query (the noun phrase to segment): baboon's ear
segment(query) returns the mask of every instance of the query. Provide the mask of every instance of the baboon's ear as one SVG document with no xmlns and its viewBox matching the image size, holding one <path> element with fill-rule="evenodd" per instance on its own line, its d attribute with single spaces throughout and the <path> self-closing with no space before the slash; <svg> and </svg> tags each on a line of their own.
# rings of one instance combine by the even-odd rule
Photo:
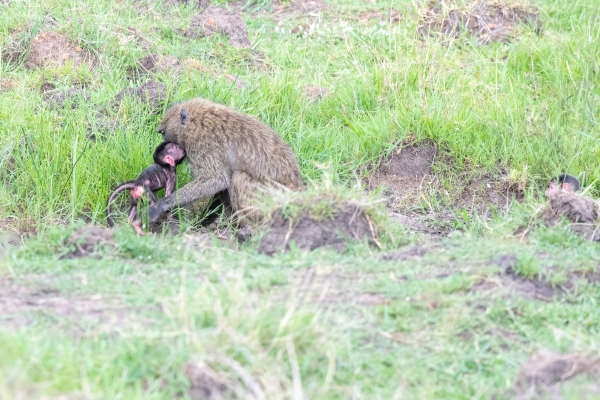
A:
<svg viewBox="0 0 600 400">
<path fill-rule="evenodd" d="M 189 118 L 189 117 L 188 113 L 186 109 L 182 109 L 180 113 L 180 123 L 183 125 L 185 125 L 187 122 Z"/>
</svg>

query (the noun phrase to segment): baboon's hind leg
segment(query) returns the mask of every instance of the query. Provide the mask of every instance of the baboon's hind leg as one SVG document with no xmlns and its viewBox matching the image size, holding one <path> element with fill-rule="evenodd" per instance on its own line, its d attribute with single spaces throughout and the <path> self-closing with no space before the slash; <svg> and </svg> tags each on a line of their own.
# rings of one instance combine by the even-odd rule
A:
<svg viewBox="0 0 600 400">
<path fill-rule="evenodd" d="M 232 209 L 235 213 L 239 212 L 238 216 L 241 217 L 242 226 L 244 219 L 249 219 L 255 221 L 258 216 L 256 212 L 252 213 L 249 207 L 254 204 L 257 195 L 266 187 L 261 181 L 242 171 L 235 171 L 232 175 L 231 184 L 229 191 L 229 197 Z"/>
</svg>

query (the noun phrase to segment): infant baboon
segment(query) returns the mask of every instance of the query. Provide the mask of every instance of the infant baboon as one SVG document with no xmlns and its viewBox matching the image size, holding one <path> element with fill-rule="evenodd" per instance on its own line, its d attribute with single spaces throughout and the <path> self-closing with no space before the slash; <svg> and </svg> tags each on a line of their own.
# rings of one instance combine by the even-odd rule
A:
<svg viewBox="0 0 600 400">
<path fill-rule="evenodd" d="M 546 195 L 553 192 L 564 190 L 571 192 L 575 192 L 579 191 L 580 187 L 580 183 L 578 179 L 572 175 L 566 174 L 562 174 L 552 178 L 549 183 L 549 186 L 546 192 Z"/>
<path fill-rule="evenodd" d="M 110 227 L 114 227 L 114 222 L 111 217 L 111 204 L 115 197 L 123 190 L 130 190 L 130 206 L 128 214 L 128 221 L 131 223 L 138 234 L 143 234 L 141 226 L 141 220 L 134 220 L 137 212 L 137 204 L 142 195 L 147 192 L 150 198 L 151 204 L 157 201 L 155 192 L 165 187 L 165 195 L 167 196 L 172 194 L 175 188 L 176 180 L 176 166 L 181 163 L 185 156 L 185 151 L 180 147 L 173 143 L 167 142 L 162 142 L 156 149 L 153 155 L 154 163 L 142 171 L 135 179 L 122 183 L 116 187 L 107 200 L 107 222 Z"/>
<path fill-rule="evenodd" d="M 178 190 L 170 196 L 166 196 L 152 205 L 149 210 L 150 221 L 154 222 L 167 210 L 176 205 L 185 205 L 224 191 L 234 213 L 249 207 L 253 196 L 265 185 L 280 185 L 295 191 L 303 186 L 299 165 L 289 146 L 269 127 L 257 119 L 223 105 L 217 104 L 205 99 L 197 98 L 173 106 L 167 110 L 158 130 L 163 135 L 164 139 L 180 146 L 185 150 L 190 164 L 193 181 Z"/>
</svg>

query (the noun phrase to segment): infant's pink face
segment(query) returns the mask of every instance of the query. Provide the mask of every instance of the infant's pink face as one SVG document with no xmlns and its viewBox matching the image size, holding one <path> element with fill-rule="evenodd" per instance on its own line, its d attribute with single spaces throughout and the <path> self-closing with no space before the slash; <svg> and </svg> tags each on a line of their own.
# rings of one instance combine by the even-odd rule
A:
<svg viewBox="0 0 600 400">
<path fill-rule="evenodd" d="M 138 200 L 145 192 L 144 187 L 142 186 L 136 186 L 135 188 L 131 190 L 131 196 L 136 200 Z"/>
</svg>

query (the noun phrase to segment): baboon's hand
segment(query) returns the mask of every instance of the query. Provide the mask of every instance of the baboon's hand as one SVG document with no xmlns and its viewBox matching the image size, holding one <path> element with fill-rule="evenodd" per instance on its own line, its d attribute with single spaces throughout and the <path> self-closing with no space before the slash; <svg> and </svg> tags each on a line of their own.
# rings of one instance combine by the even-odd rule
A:
<svg viewBox="0 0 600 400">
<path fill-rule="evenodd" d="M 163 213 L 161 208 L 157 202 L 149 207 L 149 218 L 150 222 L 155 222 L 161 217 L 162 213 Z"/>
</svg>

